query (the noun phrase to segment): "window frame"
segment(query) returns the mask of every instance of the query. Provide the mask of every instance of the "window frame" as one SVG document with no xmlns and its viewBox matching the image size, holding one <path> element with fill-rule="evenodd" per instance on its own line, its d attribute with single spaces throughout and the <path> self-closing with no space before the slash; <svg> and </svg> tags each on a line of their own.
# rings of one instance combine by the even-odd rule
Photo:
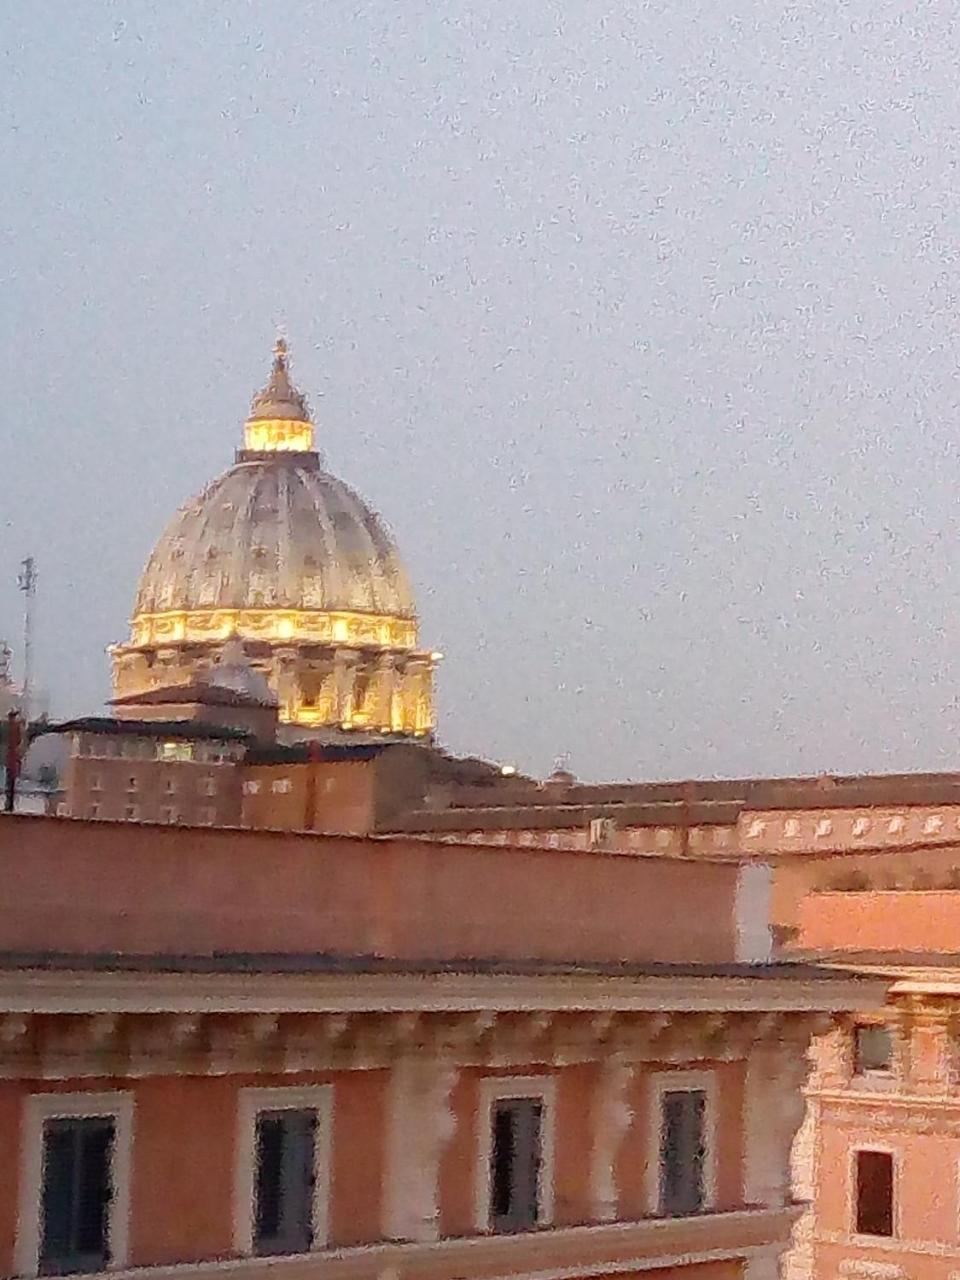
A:
<svg viewBox="0 0 960 1280">
<path fill-rule="evenodd" d="M 889 1024 L 881 1022 L 857 1021 L 852 1025 L 850 1072 L 853 1081 L 890 1081 L 895 1073 L 895 1045 L 893 1032 Z M 889 1045 L 889 1055 L 886 1066 L 882 1067 L 861 1066 L 862 1058 L 859 1045 L 860 1032 L 879 1031 L 886 1033 Z"/>
<path fill-rule="evenodd" d="M 704 1125 L 703 1194 L 700 1215 L 716 1211 L 718 1197 L 717 1174 L 718 1081 L 716 1072 L 708 1070 L 674 1070 L 665 1069 L 648 1074 L 649 1102 L 648 1129 L 650 1140 L 646 1171 L 646 1209 L 650 1217 L 665 1218 L 661 1211 L 661 1159 L 664 1124 L 664 1096 L 673 1092 L 701 1092 L 705 1095 L 704 1112 Z M 670 1217 L 670 1222 L 684 1219 Z"/>
<path fill-rule="evenodd" d="M 478 1082 L 477 1109 L 478 1124 L 475 1175 L 474 1214 L 476 1231 L 485 1235 L 496 1235 L 491 1220 L 492 1198 L 491 1166 L 494 1141 L 492 1118 L 494 1103 L 501 1101 L 530 1098 L 541 1102 L 540 1150 L 540 1175 L 537 1191 L 538 1220 L 533 1230 L 552 1225 L 554 1212 L 555 1178 L 556 1078 L 548 1075 L 483 1077 Z"/>
<path fill-rule="evenodd" d="M 901 1230 L 899 1182 L 901 1153 L 896 1147 L 880 1142 L 868 1142 L 852 1146 L 849 1151 L 848 1172 L 847 1217 L 850 1238 L 866 1245 L 877 1246 L 878 1242 L 902 1240 Z M 873 1153 L 889 1155 L 891 1159 L 891 1232 L 890 1236 L 864 1233 L 857 1230 L 858 1206 L 858 1158 L 859 1153 Z"/>
<path fill-rule="evenodd" d="M 23 1142 L 20 1160 L 20 1187 L 15 1252 L 15 1266 L 17 1275 L 35 1277 L 39 1275 L 43 1224 L 43 1140 L 46 1121 L 111 1117 L 115 1127 L 109 1165 L 112 1192 L 107 1217 L 107 1235 L 110 1253 L 107 1271 L 124 1270 L 129 1264 L 131 1193 L 135 1103 L 133 1093 L 128 1091 L 98 1093 L 89 1092 L 41 1093 L 30 1094 L 24 1100 L 22 1119 Z"/>
<path fill-rule="evenodd" d="M 263 1111 L 294 1110 L 312 1110 L 316 1115 L 314 1154 L 314 1185 L 311 1253 L 326 1249 L 329 1240 L 330 1201 L 332 1161 L 333 1084 L 321 1084 L 299 1087 L 250 1087 L 239 1090 L 238 1111 L 238 1132 L 233 1225 L 234 1248 L 241 1257 L 260 1257 L 255 1248 L 254 1238 L 256 1217 L 256 1127 L 258 1114 Z M 307 1256 L 302 1254 L 264 1255 L 273 1258 Z"/>
</svg>

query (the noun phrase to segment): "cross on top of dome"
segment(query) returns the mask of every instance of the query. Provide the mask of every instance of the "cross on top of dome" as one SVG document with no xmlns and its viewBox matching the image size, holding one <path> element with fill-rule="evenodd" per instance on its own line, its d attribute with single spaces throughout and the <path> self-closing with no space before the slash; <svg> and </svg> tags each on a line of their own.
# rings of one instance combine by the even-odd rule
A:
<svg viewBox="0 0 960 1280">
<path fill-rule="evenodd" d="M 284 420 L 302 422 L 310 422 L 310 411 L 305 397 L 292 384 L 289 373 L 289 358 L 287 344 L 283 336 L 278 336 L 275 344 L 272 371 L 267 384 L 254 396 L 248 421 Z"/>
</svg>

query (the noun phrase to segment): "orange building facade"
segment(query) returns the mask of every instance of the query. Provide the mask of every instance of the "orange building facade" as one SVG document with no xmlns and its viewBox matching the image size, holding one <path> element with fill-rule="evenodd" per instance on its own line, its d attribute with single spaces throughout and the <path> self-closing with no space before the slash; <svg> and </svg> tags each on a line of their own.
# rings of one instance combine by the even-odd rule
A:
<svg viewBox="0 0 960 1280">
<path fill-rule="evenodd" d="M 682 1276 L 686 1280 L 772 1280 L 798 1211 L 790 1198 L 789 1165 L 811 1035 L 856 1007 L 881 1008 L 887 983 L 812 966 L 770 962 L 762 878 L 734 863 L 461 847 L 414 840 L 300 836 L 20 817 L 0 818 L 0 1098 L 0 1274 L 20 1276 L 133 1270 L 146 1276 L 259 1275 L 267 1268 L 298 1277 Z"/>
<path fill-rule="evenodd" d="M 794 1196 L 810 1206 L 799 1221 L 784 1268 L 785 1280 L 830 1280 L 842 1276 L 897 1280 L 950 1280 L 960 1274 L 960 897 L 960 798 L 955 774 L 912 778 L 848 780 L 802 797 L 805 803 L 775 803 L 740 814 L 741 844 L 772 865 L 771 914 L 780 954 L 839 965 L 884 978 L 891 984 L 885 1009 L 840 1019 L 814 1044 L 806 1118 L 794 1149 Z"/>
</svg>

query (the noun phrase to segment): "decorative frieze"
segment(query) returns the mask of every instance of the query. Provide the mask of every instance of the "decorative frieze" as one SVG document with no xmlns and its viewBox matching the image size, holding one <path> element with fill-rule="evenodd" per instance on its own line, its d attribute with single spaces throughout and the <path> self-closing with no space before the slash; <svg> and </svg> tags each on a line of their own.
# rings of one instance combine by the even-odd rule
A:
<svg viewBox="0 0 960 1280">
<path fill-rule="evenodd" d="M 615 1058 L 626 1063 L 688 1063 L 747 1059 L 758 1045 L 776 1048 L 789 1042 L 805 1072 L 804 1047 L 815 1021 L 810 1015 L 698 1012 L 672 1013 L 536 1013 L 467 1012 L 463 1014 L 401 1013 L 313 1014 L 183 1014 L 6 1015 L 0 1021 L 0 1079 L 30 1075 L 52 1079 L 99 1076 L 274 1074 L 383 1068 L 408 1055 L 443 1058 L 459 1065 L 513 1066 L 537 1063 L 553 1067 Z"/>
</svg>

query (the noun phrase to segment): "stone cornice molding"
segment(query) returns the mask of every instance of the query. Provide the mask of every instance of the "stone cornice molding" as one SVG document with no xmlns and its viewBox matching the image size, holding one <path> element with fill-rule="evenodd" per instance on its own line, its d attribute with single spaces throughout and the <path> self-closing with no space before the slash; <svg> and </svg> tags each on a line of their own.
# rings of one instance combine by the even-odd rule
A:
<svg viewBox="0 0 960 1280">
<path fill-rule="evenodd" d="M 767 1076 L 787 1076 L 799 1099 L 806 1059 L 793 1043 L 795 1035 L 802 1043 L 809 1017 L 794 1015 L 777 1019 L 791 1024 L 779 1041 L 769 1039 L 769 1024 L 760 1017 L 677 1012 L 665 1024 L 665 1015 L 640 1012 L 619 1014 L 612 1025 L 591 1015 L 549 1015 L 511 1012 L 501 1014 L 439 1013 L 276 1014 L 249 1013 L 8 1015 L 0 1024 L 0 1078 L 72 1079 L 105 1076 L 279 1074 L 379 1069 L 404 1061 L 447 1061 L 451 1067 L 539 1064 L 553 1067 L 580 1063 L 618 1061 L 627 1069 L 642 1063 L 672 1064 L 763 1059 Z"/>
<path fill-rule="evenodd" d="M 760 1013 L 808 1014 L 883 1009 L 888 983 L 838 975 L 829 978 L 674 975 L 614 976 L 601 974 L 367 973 L 177 973 L 24 969 L 0 971 L 0 1015 L 30 1013 L 71 1014 L 144 1013 L 360 1013 L 475 1012 L 481 1014 L 519 1012 L 589 1012 L 605 1015 L 621 1012 Z"/>
</svg>

